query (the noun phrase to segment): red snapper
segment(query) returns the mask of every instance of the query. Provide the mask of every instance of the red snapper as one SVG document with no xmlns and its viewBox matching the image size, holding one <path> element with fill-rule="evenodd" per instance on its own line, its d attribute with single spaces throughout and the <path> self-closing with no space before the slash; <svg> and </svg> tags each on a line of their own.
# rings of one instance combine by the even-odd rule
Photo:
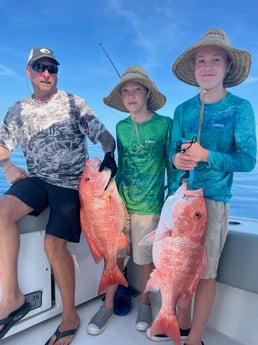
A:
<svg viewBox="0 0 258 345">
<path fill-rule="evenodd" d="M 95 160 L 87 160 L 83 171 L 79 187 L 79 194 L 81 206 L 80 214 L 82 230 L 86 238 L 94 260 L 97 264 L 104 258 L 104 267 L 98 290 L 98 294 L 102 293 L 109 285 L 118 284 L 129 286 L 124 276 L 117 266 L 117 256 L 119 248 L 123 248 L 128 252 L 128 245 L 123 230 L 126 222 L 127 212 L 124 204 L 118 192 L 115 180 L 111 178 L 111 170 L 105 169 L 101 172 L 99 172 L 100 161 L 97 157 Z"/>
<path fill-rule="evenodd" d="M 173 340 L 176 345 L 181 345 L 180 332 L 176 312 L 176 307 L 178 303 L 184 307 L 190 302 L 198 284 L 200 278 L 207 268 L 207 257 L 206 250 L 204 246 L 204 239 L 207 219 L 206 210 L 202 189 L 194 190 L 187 190 L 187 185 L 185 181 L 173 196 L 168 197 L 162 209 L 160 220 L 157 229 L 143 238 L 140 244 L 145 245 L 153 244 L 153 260 L 155 267 L 146 286 L 146 291 L 160 291 L 161 295 L 161 307 L 151 327 L 150 335 L 165 334 Z"/>
</svg>

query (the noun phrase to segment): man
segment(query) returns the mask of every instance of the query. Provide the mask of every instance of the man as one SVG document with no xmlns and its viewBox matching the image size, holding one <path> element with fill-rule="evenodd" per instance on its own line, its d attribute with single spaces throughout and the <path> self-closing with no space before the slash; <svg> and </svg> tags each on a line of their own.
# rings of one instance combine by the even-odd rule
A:
<svg viewBox="0 0 258 345">
<path fill-rule="evenodd" d="M 78 193 L 78 187 L 80 178 L 88 153 L 85 143 L 86 136 L 94 143 L 101 142 L 105 156 L 100 169 L 107 167 L 111 169 L 113 177 L 116 172 L 116 165 L 113 155 L 115 144 L 114 139 L 84 100 L 79 97 L 57 89 L 58 71 L 59 62 L 54 55 L 53 51 L 47 48 L 35 48 L 31 50 L 27 63 L 26 74 L 30 79 L 34 92 L 32 96 L 17 102 L 9 109 L 4 119 L 3 125 L 0 131 L 0 165 L 3 169 L 7 179 L 12 185 L 8 191 L 0 198 L 0 282 L 2 286 L 2 299 L 0 303 L 0 339 L 4 336 L 12 326 L 30 311 L 30 307 L 18 285 L 17 272 L 17 260 L 19 248 L 19 237 L 17 223 L 21 218 L 28 214 L 38 215 L 45 207 L 50 207 L 50 215 L 46 230 L 44 246 L 62 297 L 63 304 L 62 321 L 53 336 L 47 341 L 46 345 L 59 344 L 58 339 L 62 339 L 62 345 L 70 344 L 80 324 L 79 316 L 74 306 L 75 280 L 73 262 L 67 247 L 67 241 L 79 242 L 81 231 L 79 213 L 80 207 Z M 28 172 L 12 164 L 10 160 L 10 154 L 19 144 L 25 156 Z"/>
</svg>

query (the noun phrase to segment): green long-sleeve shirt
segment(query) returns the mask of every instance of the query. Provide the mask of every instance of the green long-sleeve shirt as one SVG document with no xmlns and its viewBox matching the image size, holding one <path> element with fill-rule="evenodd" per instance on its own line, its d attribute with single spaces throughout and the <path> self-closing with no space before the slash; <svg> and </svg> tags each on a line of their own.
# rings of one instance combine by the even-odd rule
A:
<svg viewBox="0 0 258 345">
<path fill-rule="evenodd" d="M 171 161 L 169 161 L 169 148 L 171 143 L 172 119 L 155 113 L 153 117 L 148 121 L 143 123 L 137 123 L 137 129 L 134 126 L 134 124 L 130 116 L 118 123 L 116 127 L 118 158 L 118 169 L 116 179 L 120 194 L 129 212 L 140 214 L 159 214 L 164 202 L 164 191 L 165 177 L 167 172 L 167 180 L 169 188 L 169 193 L 171 193 L 170 187 L 172 186 L 173 174 Z M 138 130 L 139 140 L 137 137 L 137 130 Z"/>
</svg>

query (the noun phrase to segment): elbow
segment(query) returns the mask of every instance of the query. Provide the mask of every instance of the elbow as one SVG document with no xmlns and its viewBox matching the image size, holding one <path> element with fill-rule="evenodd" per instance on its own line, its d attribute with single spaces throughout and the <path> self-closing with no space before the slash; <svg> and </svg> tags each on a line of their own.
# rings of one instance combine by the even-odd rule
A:
<svg viewBox="0 0 258 345">
<path fill-rule="evenodd" d="M 251 172 L 253 169 L 254 171 L 254 169 L 256 165 L 256 160 L 255 158 L 251 158 L 245 162 L 242 167 L 241 171 L 244 172 Z"/>
</svg>

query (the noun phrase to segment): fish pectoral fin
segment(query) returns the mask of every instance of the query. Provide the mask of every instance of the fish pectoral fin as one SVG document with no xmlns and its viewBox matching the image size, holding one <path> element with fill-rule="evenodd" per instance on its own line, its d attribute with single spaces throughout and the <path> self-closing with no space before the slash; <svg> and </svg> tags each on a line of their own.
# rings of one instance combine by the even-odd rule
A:
<svg viewBox="0 0 258 345">
<path fill-rule="evenodd" d="M 153 231 L 147 234 L 139 241 L 138 245 L 141 246 L 151 246 L 153 243 L 155 238 L 156 232 L 156 230 L 153 230 Z"/>
<path fill-rule="evenodd" d="M 158 241 L 166 239 L 166 238 L 171 236 L 175 236 L 173 231 L 169 230 L 165 230 L 167 231 L 163 231 L 162 233 L 156 234 L 156 236 L 155 240 Z"/>
</svg>

